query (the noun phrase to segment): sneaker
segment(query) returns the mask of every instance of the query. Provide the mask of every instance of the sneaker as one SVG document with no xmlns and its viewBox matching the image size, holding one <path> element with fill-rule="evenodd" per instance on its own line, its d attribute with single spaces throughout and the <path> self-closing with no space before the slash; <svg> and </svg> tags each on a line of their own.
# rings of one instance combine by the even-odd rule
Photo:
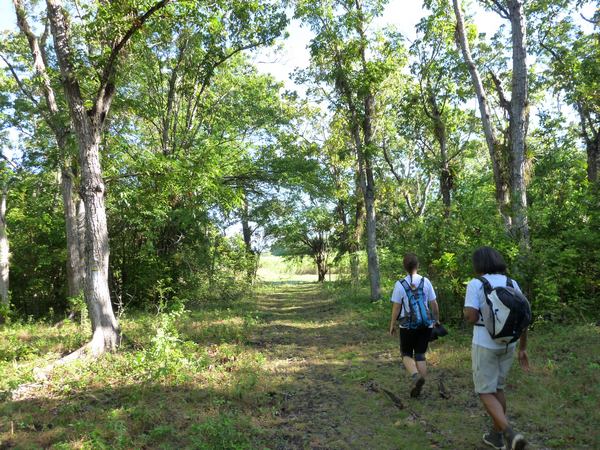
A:
<svg viewBox="0 0 600 450">
<path fill-rule="evenodd" d="M 506 450 L 522 450 L 526 448 L 527 442 L 522 434 L 516 432 L 509 427 L 504 432 L 504 436 L 506 440 Z"/>
<path fill-rule="evenodd" d="M 489 446 L 495 449 L 500 450 L 504 450 L 504 441 L 502 432 L 498 432 L 492 429 L 491 431 L 483 435 L 483 442 Z"/>
<path fill-rule="evenodd" d="M 410 396 L 413 398 L 418 398 L 421 393 L 422 388 L 425 382 L 425 380 L 422 376 L 418 376 L 414 378 L 413 382 L 413 386 L 410 392 Z"/>
</svg>

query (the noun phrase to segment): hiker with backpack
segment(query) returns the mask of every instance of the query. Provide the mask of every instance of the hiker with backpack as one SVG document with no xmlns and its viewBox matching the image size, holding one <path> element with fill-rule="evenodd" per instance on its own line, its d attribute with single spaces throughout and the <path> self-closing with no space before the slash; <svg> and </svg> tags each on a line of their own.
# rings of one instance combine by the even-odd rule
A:
<svg viewBox="0 0 600 450">
<path fill-rule="evenodd" d="M 426 379 L 427 371 L 425 355 L 434 325 L 439 324 L 439 310 L 434 290 L 430 281 L 417 273 L 419 263 L 416 254 L 409 253 L 404 256 L 403 264 L 407 274 L 405 278 L 396 282 L 394 288 L 391 299 L 393 304 L 389 331 L 391 335 L 395 335 L 398 324 L 400 329 L 400 345 L 403 364 L 412 379 L 410 396 L 414 398 L 419 396 Z"/>
<path fill-rule="evenodd" d="M 506 414 L 506 398 L 504 392 L 507 375 L 513 362 L 517 340 L 519 340 L 518 358 L 521 366 L 525 371 L 529 369 L 527 349 L 527 327 L 531 321 L 531 310 L 528 302 L 521 292 L 517 282 L 507 277 L 506 272 L 507 266 L 501 254 L 492 247 L 480 247 L 473 254 L 473 265 L 477 278 L 472 279 L 467 286 L 464 308 L 465 319 L 474 325 L 472 345 L 472 366 L 474 386 L 486 411 L 493 420 L 493 428 L 483 435 L 483 442 L 496 449 L 522 450 L 526 445 L 526 441 L 522 434 L 515 432 L 509 424 Z"/>
</svg>

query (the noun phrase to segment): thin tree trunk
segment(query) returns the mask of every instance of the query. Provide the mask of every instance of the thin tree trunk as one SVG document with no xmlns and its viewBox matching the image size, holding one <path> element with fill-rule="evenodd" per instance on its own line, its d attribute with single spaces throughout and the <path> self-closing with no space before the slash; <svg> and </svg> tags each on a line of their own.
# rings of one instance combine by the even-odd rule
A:
<svg viewBox="0 0 600 450">
<path fill-rule="evenodd" d="M 433 122 L 434 130 L 434 134 L 440 150 L 440 172 L 439 176 L 440 190 L 444 207 L 444 216 L 447 217 L 450 215 L 451 203 L 451 192 L 453 185 L 452 175 L 450 170 L 447 146 L 447 135 L 446 126 L 435 98 L 432 94 L 429 99 L 431 111 L 425 111 Z"/>
<path fill-rule="evenodd" d="M 365 179 L 363 184 L 365 191 L 366 226 L 367 234 L 367 249 L 368 267 L 371 290 L 371 300 L 377 300 L 381 297 L 380 274 L 379 263 L 377 249 L 376 224 L 375 199 L 375 185 L 370 153 L 372 149 L 372 128 L 373 106 L 374 100 L 372 94 L 368 93 L 364 101 L 365 113 L 363 124 L 364 146 L 362 150 L 362 156 L 364 168 Z"/>
<path fill-rule="evenodd" d="M 8 188 L 5 184 L 2 190 L 2 194 L 0 200 L 0 302 L 4 307 L 4 309 L 8 310 L 9 306 L 9 243 L 6 226 L 6 204 L 8 192 Z"/>
<path fill-rule="evenodd" d="M 45 49 L 43 44 L 33 32 L 28 22 L 25 8 L 21 0 L 13 0 L 19 28 L 28 41 L 35 71 L 39 78 L 49 114 L 44 114 L 44 119 L 54 134 L 61 154 L 61 192 L 63 200 L 63 208 L 65 220 L 67 248 L 67 273 L 68 295 L 74 298 L 81 293 L 84 275 L 83 257 L 79 249 L 82 244 L 77 228 L 77 221 L 75 204 L 77 196 L 73 188 L 74 176 L 68 161 L 67 140 L 68 128 L 62 122 L 55 94 L 47 71 Z M 44 35 L 48 34 L 46 29 Z"/>
<path fill-rule="evenodd" d="M 359 250 L 364 228 L 365 217 L 364 208 L 364 197 L 362 197 L 361 192 L 360 184 L 357 179 L 355 196 L 356 200 L 356 204 L 353 234 L 349 248 L 350 250 L 350 265 L 352 282 L 354 286 L 358 286 L 360 282 L 360 265 Z"/>
<path fill-rule="evenodd" d="M 525 173 L 526 160 L 525 155 L 525 141 L 528 117 L 528 94 L 526 36 L 526 21 L 522 0 L 510 0 L 509 7 L 512 35 L 512 59 L 513 63 L 512 78 L 512 86 L 510 123 L 512 163 L 512 210 L 514 219 L 513 232 L 520 245 L 521 249 L 525 251 L 529 250 L 529 230 L 527 208 L 527 199 Z"/>
<path fill-rule="evenodd" d="M 478 102 L 483 129 L 491 161 L 496 191 L 496 199 L 501 213 L 504 218 L 507 231 L 510 231 L 512 224 L 510 209 L 510 201 L 509 184 L 502 163 L 502 153 L 501 145 L 496 136 L 493 125 L 491 121 L 491 115 L 486 93 L 482 81 L 481 77 L 472 57 L 464 26 L 464 21 L 462 11 L 459 5 L 459 0 L 453 0 L 453 6 L 457 22 L 456 27 L 456 36 L 457 44 L 461 51 L 470 74 Z"/>
<path fill-rule="evenodd" d="M 600 163 L 600 134 L 596 134 L 593 140 L 586 144 L 587 156 L 587 169 L 588 181 L 591 183 L 596 183 L 599 181 Z"/>
<path fill-rule="evenodd" d="M 77 206 L 75 199 L 73 173 L 65 163 L 61 171 L 61 191 L 62 195 L 66 229 L 67 251 L 67 273 L 68 293 L 69 297 L 77 297 L 81 292 L 83 285 L 85 269 L 80 251 L 81 246 L 79 230 Z"/>
<path fill-rule="evenodd" d="M 247 268 L 247 278 L 249 282 L 253 282 L 256 276 L 258 263 L 258 257 L 252 246 L 252 230 L 249 221 L 249 211 L 247 199 L 247 195 L 244 191 L 243 205 L 242 203 L 241 215 L 242 231 L 244 242 L 246 257 L 252 262 L 252 266 Z"/>
</svg>

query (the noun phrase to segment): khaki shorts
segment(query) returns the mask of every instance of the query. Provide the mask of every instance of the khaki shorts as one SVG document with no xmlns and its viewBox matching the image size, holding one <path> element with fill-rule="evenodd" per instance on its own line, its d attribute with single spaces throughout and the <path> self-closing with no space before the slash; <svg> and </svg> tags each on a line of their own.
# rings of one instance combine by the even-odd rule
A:
<svg viewBox="0 0 600 450">
<path fill-rule="evenodd" d="M 515 350 L 515 346 L 495 350 L 477 345 L 472 345 L 472 363 L 473 377 L 475 392 L 479 394 L 495 393 L 499 390 L 503 390 L 505 386 L 505 381 L 513 362 Z"/>
</svg>

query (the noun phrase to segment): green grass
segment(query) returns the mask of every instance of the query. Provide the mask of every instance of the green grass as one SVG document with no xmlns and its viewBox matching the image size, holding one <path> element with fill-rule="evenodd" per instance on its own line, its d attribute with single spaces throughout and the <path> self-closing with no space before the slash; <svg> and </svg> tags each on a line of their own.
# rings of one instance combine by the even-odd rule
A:
<svg viewBox="0 0 600 450">
<path fill-rule="evenodd" d="M 306 283 L 263 285 L 256 294 L 234 302 L 199 303 L 189 312 L 176 311 L 163 315 L 135 314 L 121 320 L 127 339 L 119 352 L 91 362 L 83 361 L 56 369 L 49 381 L 13 401 L 6 396 L 7 390 L 32 379 L 32 369 L 77 348 L 86 339 L 78 324 L 68 324 L 58 330 L 45 323 L 13 324 L 0 329 L 0 393 L 5 392 L 0 411 L 0 448 L 149 448 L 240 449 L 335 448 L 418 449 L 428 448 L 465 449 L 481 448 L 480 437 L 488 422 L 472 389 L 470 370 L 470 335 L 467 329 L 449 326 L 450 335 L 434 343 L 429 354 L 430 376 L 422 399 L 416 402 L 408 397 L 408 381 L 400 367 L 397 340 L 387 335 L 389 304 L 385 301 L 370 303 L 364 293 Z M 530 351 L 533 370 L 527 375 L 515 366 L 510 375 L 507 394 L 511 421 L 531 439 L 533 449 L 600 449 L 600 437 L 595 430 L 600 417 L 600 328 L 592 325 L 566 326 L 540 322 L 531 332 Z M 392 391 L 403 402 L 400 410 L 381 389 Z M 441 378 L 451 398 L 442 399 L 437 389 Z"/>
</svg>

